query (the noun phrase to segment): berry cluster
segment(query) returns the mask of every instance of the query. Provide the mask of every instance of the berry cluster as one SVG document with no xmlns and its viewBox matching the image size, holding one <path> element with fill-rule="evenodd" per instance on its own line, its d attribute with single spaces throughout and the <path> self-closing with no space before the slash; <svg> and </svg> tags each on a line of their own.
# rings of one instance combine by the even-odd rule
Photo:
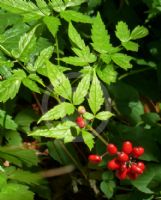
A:
<svg viewBox="0 0 161 200">
<path fill-rule="evenodd" d="M 133 147 L 132 143 L 129 141 L 128 141 L 123 142 L 123 143 L 121 152 L 118 151 L 117 147 L 113 144 L 108 144 L 107 147 L 107 152 L 112 156 L 116 155 L 116 157 L 111 160 L 107 163 L 107 168 L 110 170 L 116 171 L 116 177 L 120 179 L 121 180 L 125 180 L 123 179 L 129 178 L 133 180 L 135 180 L 138 176 L 144 172 L 145 168 L 145 166 L 143 162 L 137 160 L 144 152 L 144 148 L 140 146 L 138 147 Z M 103 156 L 95 155 L 90 155 L 89 157 L 89 161 L 96 164 L 97 163 L 101 162 Z"/>
</svg>

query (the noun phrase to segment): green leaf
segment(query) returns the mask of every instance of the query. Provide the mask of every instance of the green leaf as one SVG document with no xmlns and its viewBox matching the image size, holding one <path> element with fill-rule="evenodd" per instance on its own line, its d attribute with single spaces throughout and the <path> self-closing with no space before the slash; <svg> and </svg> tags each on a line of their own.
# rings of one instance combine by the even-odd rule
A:
<svg viewBox="0 0 161 200">
<path fill-rule="evenodd" d="M 142 26 L 139 25 L 133 29 L 130 36 L 131 39 L 134 40 L 142 38 L 148 35 L 149 33 L 148 29 Z"/>
<path fill-rule="evenodd" d="M 7 114 L 6 111 L 0 110 L 0 126 L 1 126 L 5 129 L 16 130 L 17 129 L 17 125 L 10 115 Z"/>
<path fill-rule="evenodd" d="M 34 200 L 34 193 L 28 190 L 30 188 L 27 186 L 15 183 L 9 183 L 4 187 L 3 187 L 0 193 L 0 200 L 12 200 L 10 199 L 15 200 Z"/>
<path fill-rule="evenodd" d="M 108 111 L 103 111 L 98 113 L 97 112 L 96 118 L 100 120 L 106 120 L 112 117 L 113 115 L 114 114 Z"/>
<path fill-rule="evenodd" d="M 115 182 L 113 181 L 105 182 L 107 181 L 102 181 L 100 186 L 101 190 L 109 200 L 113 195 L 114 193 L 114 190 L 116 186 Z"/>
<path fill-rule="evenodd" d="M 73 23 L 69 23 L 68 34 L 69 37 L 72 42 L 81 49 L 84 49 L 85 48 L 85 44 L 80 35 L 77 31 L 72 24 Z"/>
<path fill-rule="evenodd" d="M 63 0 L 58 0 L 54 1 L 56 0 L 51 0 L 50 3 L 50 4 L 54 11 L 59 12 L 65 10 L 66 8 L 65 4 Z"/>
<path fill-rule="evenodd" d="M 130 30 L 128 28 L 127 24 L 125 22 L 121 21 L 116 25 L 116 32 L 115 33 L 118 39 L 120 39 L 121 42 L 126 42 L 130 40 Z"/>
<path fill-rule="evenodd" d="M 90 133 L 85 130 L 82 130 L 82 136 L 85 143 L 89 148 L 91 150 L 94 146 L 94 136 Z"/>
<path fill-rule="evenodd" d="M 40 136 L 59 139 L 64 139 L 64 142 L 69 142 L 73 141 L 74 137 L 72 135 L 71 131 L 71 127 L 76 127 L 76 124 L 70 121 L 66 121 L 68 122 L 65 122 L 56 126 L 57 127 L 53 127 L 48 129 L 38 129 L 28 134 L 31 136 Z"/>
<path fill-rule="evenodd" d="M 136 43 L 131 41 L 126 41 L 128 42 L 122 42 L 122 46 L 127 50 L 133 51 L 137 52 L 139 47 L 140 46 Z"/>
<path fill-rule="evenodd" d="M 95 118 L 95 116 L 91 113 L 87 112 L 86 111 L 83 115 L 84 118 L 88 120 L 91 120 Z"/>
<path fill-rule="evenodd" d="M 13 99 L 15 97 L 19 90 L 21 83 L 22 79 L 26 77 L 26 75 L 24 71 L 19 69 L 20 70 L 17 70 L 13 71 L 13 75 L 9 77 L 9 78 L 5 80 L 0 82 L 0 102 L 5 102 L 9 99 Z"/>
<path fill-rule="evenodd" d="M 116 82 L 118 72 L 117 74 L 117 71 L 113 68 L 115 67 L 111 64 L 109 65 L 104 66 L 100 67 L 102 66 L 96 68 L 97 72 L 98 75 L 101 80 L 108 84 L 110 84 Z"/>
<path fill-rule="evenodd" d="M 38 122 L 39 123 L 44 120 L 56 120 L 62 118 L 63 118 L 67 115 L 69 115 L 73 114 L 73 113 L 75 109 L 74 107 L 71 103 L 63 102 L 53 108 L 51 109 L 40 118 Z"/>
<path fill-rule="evenodd" d="M 136 124 L 142 121 L 141 119 L 141 115 L 144 114 L 144 109 L 142 104 L 140 101 L 140 99 L 138 91 L 133 87 L 120 81 L 112 85 L 110 85 L 109 89 L 110 93 L 114 98 L 117 108 L 122 115 L 127 117 L 131 124 Z"/>
<path fill-rule="evenodd" d="M 48 29 L 53 36 L 55 38 L 59 29 L 59 27 L 61 24 L 60 20 L 59 19 L 59 18 L 52 16 L 45 16 L 43 20 L 46 25 L 48 28 Z"/>
<path fill-rule="evenodd" d="M 43 86 L 45 86 L 41 78 L 36 74 L 31 74 L 27 77 L 30 79 L 34 81 L 35 81 Z"/>
<path fill-rule="evenodd" d="M 101 18 L 100 14 L 97 14 L 97 16 L 94 20 L 92 27 L 92 35 L 91 37 L 93 42 L 92 45 L 94 49 L 100 53 L 106 53 L 111 51 L 112 47 L 112 45 L 110 43 L 110 37 Z"/>
<path fill-rule="evenodd" d="M 41 12 L 43 12 L 44 15 L 50 15 L 50 10 L 46 2 L 44 1 L 46 0 L 35 0 L 37 4 L 37 5 L 39 8 Z"/>
<path fill-rule="evenodd" d="M 9 174 L 8 177 L 8 179 L 14 180 L 19 182 L 31 185 L 39 185 L 41 182 L 42 176 L 41 178 L 40 174 L 36 173 L 33 173 L 29 171 L 24 171 L 20 169 L 16 169 L 18 170 L 14 170 L 14 172 Z"/>
<path fill-rule="evenodd" d="M 95 71 L 93 77 L 93 78 L 89 94 L 89 97 L 88 102 L 91 109 L 94 114 L 98 113 L 96 112 L 99 111 L 101 107 L 104 102 L 103 93 L 100 83 L 100 82 L 97 77 Z"/>
<path fill-rule="evenodd" d="M 25 132 L 25 133 L 30 131 L 30 127 L 31 123 L 34 123 L 32 122 L 37 121 L 38 117 L 32 109 L 26 108 L 19 112 L 18 113 L 15 118 L 15 121 L 18 125 L 20 130 L 24 132 Z"/>
<path fill-rule="evenodd" d="M 27 62 L 31 53 L 33 53 L 33 49 L 35 48 L 36 43 L 36 39 L 35 32 L 37 28 L 40 25 L 36 25 L 30 32 L 26 33 L 22 36 L 21 37 L 19 41 L 19 45 L 18 54 L 16 57 L 20 59 L 25 62 Z"/>
<path fill-rule="evenodd" d="M 38 158 L 37 157 L 36 152 L 35 150 L 23 149 L 19 147 L 15 147 L 11 146 L 12 147 L 8 147 L 4 146 L 6 147 L 0 147 L 0 157 L 6 160 L 7 160 L 17 166 L 22 167 L 24 165 L 28 166 L 29 167 L 33 166 L 37 166 L 38 162 Z"/>
<path fill-rule="evenodd" d="M 75 166 L 76 162 L 75 164 L 71 158 L 74 158 L 77 163 L 77 165 L 81 166 L 79 158 L 72 143 L 69 143 L 63 144 L 63 142 L 59 140 L 54 139 L 56 140 L 52 141 L 51 141 L 47 143 L 48 148 L 50 156 L 55 160 L 62 164 L 63 165 L 67 165 L 74 164 Z M 64 146 L 66 148 L 61 148 Z"/>
<path fill-rule="evenodd" d="M 35 4 L 30 1 L 22 0 L 4 0 L 6 1 L 0 0 L 0 7 L 12 13 L 19 14 L 23 16 L 25 21 L 31 21 L 36 20 L 42 17 L 43 15 L 44 17 L 44 14 Z"/>
<path fill-rule="evenodd" d="M 54 87 L 54 91 L 58 94 L 66 99 L 71 100 L 72 96 L 72 89 L 69 81 L 67 77 L 59 70 L 57 66 L 54 65 L 49 62 L 47 62 L 47 68 L 48 76 L 51 82 Z"/>
<path fill-rule="evenodd" d="M 86 55 L 88 54 L 84 55 L 86 56 L 79 57 L 73 56 L 65 57 L 58 59 L 68 64 L 76 66 L 88 66 L 90 62 L 91 63 L 92 63 L 96 61 L 96 56 L 93 54 Z"/>
<path fill-rule="evenodd" d="M 118 65 L 120 67 L 126 70 L 130 68 L 132 68 L 132 64 L 130 63 L 131 59 L 133 58 L 125 54 L 120 53 L 116 53 L 112 55 L 111 56 L 111 57 L 114 63 Z"/>
<path fill-rule="evenodd" d="M 36 71 L 37 69 L 38 73 L 39 73 L 43 75 L 46 75 L 47 74 L 47 70 L 46 67 L 45 62 L 49 60 L 53 53 L 54 49 L 55 48 L 51 46 L 49 47 L 48 47 L 44 49 L 40 52 L 40 54 L 34 64 L 33 70 Z"/>
<path fill-rule="evenodd" d="M 32 80 L 27 77 L 23 79 L 22 82 L 24 85 L 25 86 L 31 90 L 32 91 L 38 93 L 40 93 L 40 90 L 38 86 L 35 81 Z"/>
<path fill-rule="evenodd" d="M 84 100 L 86 95 L 87 95 L 90 84 L 90 74 L 86 74 L 79 83 L 76 89 L 76 90 L 73 95 L 73 104 L 76 105 L 80 105 Z"/>
<path fill-rule="evenodd" d="M 61 18 L 62 18 L 69 22 L 71 21 L 85 23 L 92 23 L 93 21 L 93 19 L 88 16 L 76 11 L 72 10 L 68 10 L 64 11 L 61 11 L 60 14 Z"/>
<path fill-rule="evenodd" d="M 104 62 L 107 64 L 109 64 L 111 61 L 111 56 L 107 54 L 101 54 L 100 57 L 103 61 Z"/>
<path fill-rule="evenodd" d="M 19 146 L 23 145 L 22 144 L 22 139 L 19 132 L 12 130 L 8 130 L 6 131 L 5 132 L 5 137 L 8 143 L 8 145 Z"/>
<path fill-rule="evenodd" d="M 151 112 L 149 113 L 145 113 L 145 114 L 141 116 L 143 120 L 145 123 L 151 125 L 155 125 L 159 120 L 160 122 L 160 117 L 157 113 L 153 113 Z"/>
</svg>

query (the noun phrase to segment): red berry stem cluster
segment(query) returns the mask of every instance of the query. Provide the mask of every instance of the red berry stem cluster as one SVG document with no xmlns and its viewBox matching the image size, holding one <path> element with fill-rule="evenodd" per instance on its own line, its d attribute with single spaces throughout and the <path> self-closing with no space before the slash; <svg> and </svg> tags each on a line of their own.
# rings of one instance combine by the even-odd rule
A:
<svg viewBox="0 0 161 200">
<path fill-rule="evenodd" d="M 141 174 L 144 172 L 145 168 L 145 166 L 143 162 L 137 160 L 144 152 L 144 148 L 140 146 L 138 147 L 133 147 L 132 143 L 129 141 L 124 141 L 122 145 L 122 150 L 120 151 L 118 151 L 117 147 L 113 144 L 108 144 L 107 147 L 107 152 L 112 156 L 116 155 L 116 157 L 109 161 L 108 160 L 107 167 L 108 169 L 114 171 L 116 171 L 116 177 L 120 179 L 121 180 L 123 180 L 127 178 L 134 180 Z M 95 155 L 90 155 L 89 157 L 89 161 L 96 164 L 101 162 L 103 156 Z"/>
</svg>

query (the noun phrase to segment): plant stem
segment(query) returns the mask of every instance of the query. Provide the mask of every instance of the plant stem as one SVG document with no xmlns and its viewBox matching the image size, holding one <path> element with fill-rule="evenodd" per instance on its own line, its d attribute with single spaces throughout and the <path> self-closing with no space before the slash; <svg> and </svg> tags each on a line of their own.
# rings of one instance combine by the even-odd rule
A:
<svg viewBox="0 0 161 200">
<path fill-rule="evenodd" d="M 59 53 L 59 45 L 57 35 L 55 38 L 56 45 L 56 49 L 57 59 L 57 64 L 60 65 L 60 61 L 59 58 L 60 58 Z"/>
<path fill-rule="evenodd" d="M 75 159 L 68 150 L 64 144 L 60 141 L 59 142 L 59 143 L 65 152 L 68 156 L 73 162 L 77 168 L 81 171 L 82 175 L 86 178 L 84 179 L 87 179 L 87 175 L 86 174 L 82 168 L 77 162 Z"/>
<path fill-rule="evenodd" d="M 97 131 L 90 126 L 88 127 L 91 132 L 103 142 L 101 143 L 104 143 L 107 147 L 108 143 Z"/>
<path fill-rule="evenodd" d="M 136 74 L 142 72 L 153 69 L 151 68 L 142 68 L 144 69 L 134 70 L 128 73 L 126 73 L 122 75 L 117 79 L 120 80 L 128 76 Z"/>
</svg>

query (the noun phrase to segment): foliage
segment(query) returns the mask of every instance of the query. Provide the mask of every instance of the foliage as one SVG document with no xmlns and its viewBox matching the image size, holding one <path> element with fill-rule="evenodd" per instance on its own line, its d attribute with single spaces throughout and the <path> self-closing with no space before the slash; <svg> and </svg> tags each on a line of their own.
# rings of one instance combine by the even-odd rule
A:
<svg viewBox="0 0 161 200">
<path fill-rule="evenodd" d="M 52 162 L 54 166 L 72 165 L 79 170 L 79 174 L 74 171 L 68 185 L 79 188 L 80 182 L 86 186 L 91 187 L 87 176 L 101 186 L 98 189 L 105 198 L 118 200 L 139 199 L 155 199 L 160 198 L 161 173 L 160 162 L 161 164 L 160 113 L 161 61 L 160 57 L 161 51 L 160 45 L 161 33 L 159 29 L 161 4 L 160 0 L 135 1 L 125 0 L 121 1 L 103 0 L 38 0 L 32 1 L 26 0 L 0 0 L 0 128 L 1 132 L 0 137 L 0 199 L 13 200 L 25 199 L 32 200 L 36 198 L 51 199 L 50 190 L 47 183 L 41 175 L 40 171 L 48 169 L 48 162 L 45 166 L 44 157 Z M 120 147 L 121 143 L 126 140 L 130 140 L 135 145 L 144 147 L 145 153 L 140 159 L 145 161 L 147 167 L 144 174 L 134 181 L 120 181 L 107 169 L 106 164 L 109 159 L 109 155 L 103 156 L 103 162 L 97 166 L 91 166 L 86 159 L 91 151 L 101 155 L 106 149 L 107 141 L 115 143 Z M 83 126 L 75 121 L 79 115 L 83 121 Z M 86 112 L 80 113 L 78 107 L 83 105 Z M 96 193 L 96 184 L 92 188 Z M 47 191 L 46 195 L 41 191 Z"/>
</svg>

